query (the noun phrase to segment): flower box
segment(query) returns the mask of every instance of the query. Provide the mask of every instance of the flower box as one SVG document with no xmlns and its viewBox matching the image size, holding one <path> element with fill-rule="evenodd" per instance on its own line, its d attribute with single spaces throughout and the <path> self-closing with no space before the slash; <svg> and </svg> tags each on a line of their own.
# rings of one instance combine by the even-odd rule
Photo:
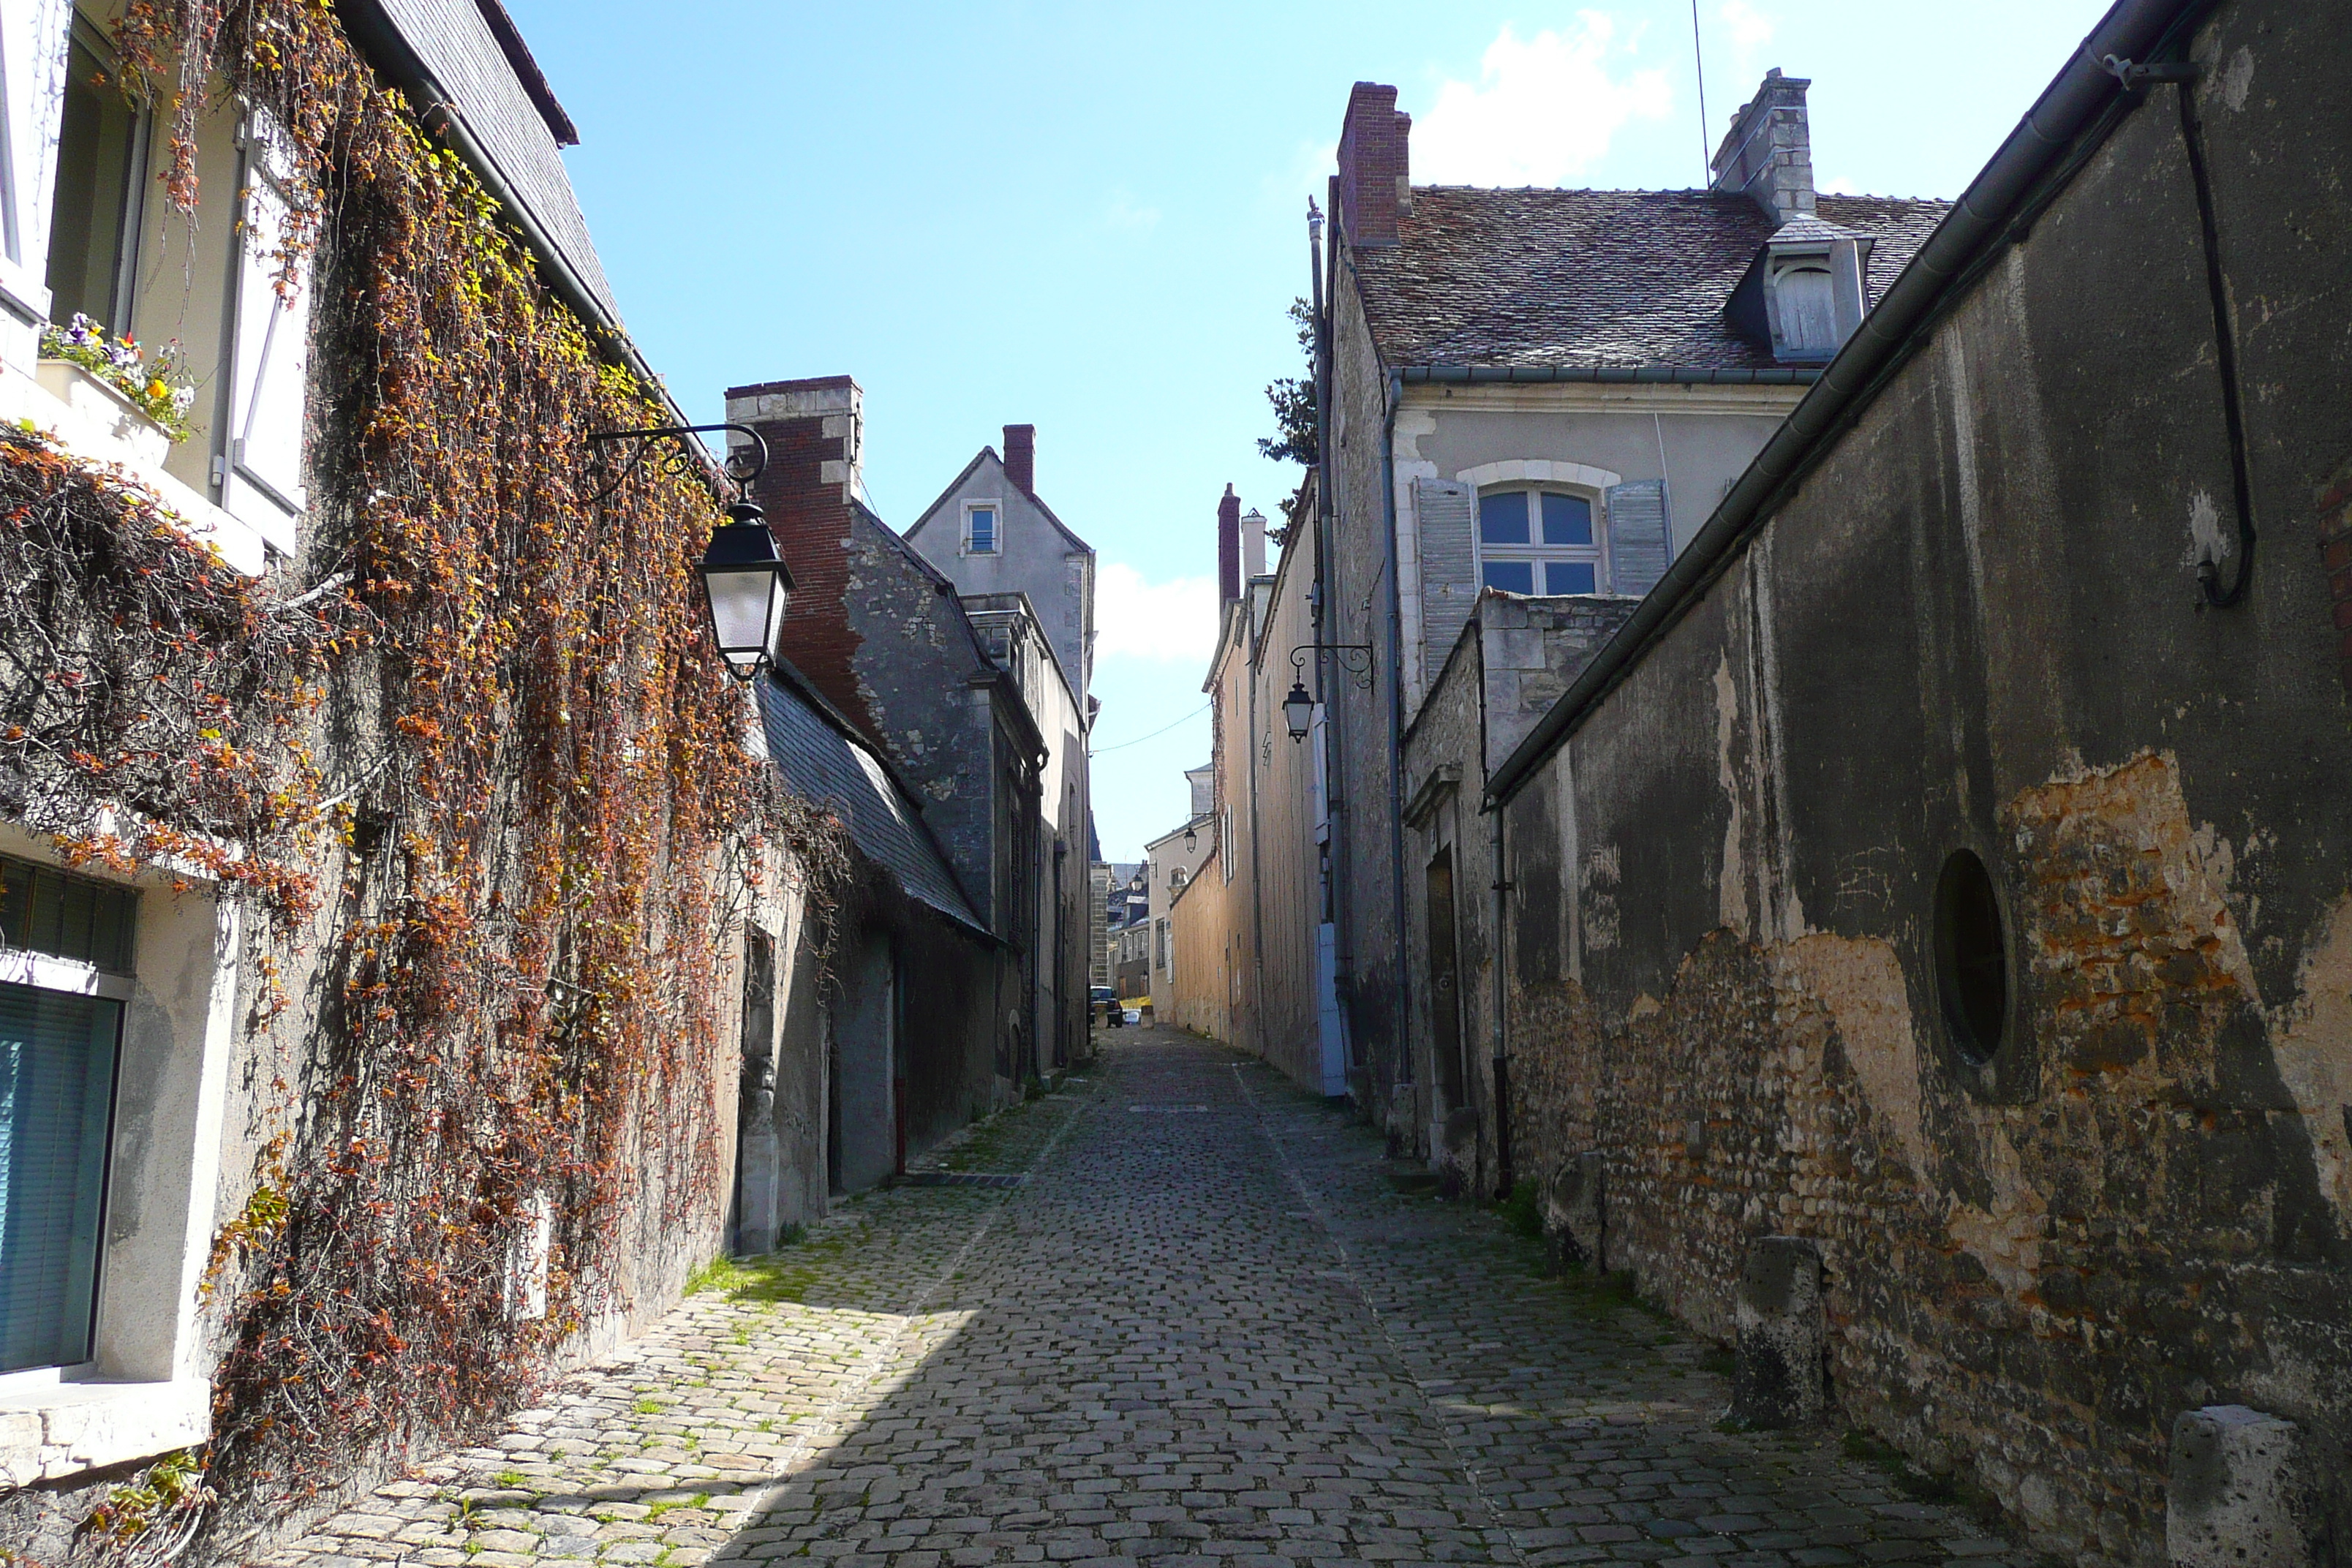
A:
<svg viewBox="0 0 2352 1568">
<path fill-rule="evenodd" d="M 37 384 L 72 409 L 77 416 L 127 448 L 129 460 L 136 467 L 162 468 L 173 443 L 170 432 L 105 380 L 79 364 L 60 359 L 42 358 L 37 363 Z"/>
</svg>

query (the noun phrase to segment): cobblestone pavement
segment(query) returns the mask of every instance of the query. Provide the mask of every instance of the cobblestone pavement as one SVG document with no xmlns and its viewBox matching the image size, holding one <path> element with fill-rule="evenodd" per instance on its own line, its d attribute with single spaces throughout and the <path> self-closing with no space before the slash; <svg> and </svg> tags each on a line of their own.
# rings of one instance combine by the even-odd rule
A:
<svg viewBox="0 0 2352 1568">
<path fill-rule="evenodd" d="M 1728 1391 L 1697 1346 L 1607 1284 L 1542 1279 L 1536 1249 L 1477 1207 L 1400 1193 L 1373 1134 L 1233 1053 L 1165 1029 L 1113 1035 L 1092 1078 L 991 1122 L 941 1163 L 971 1171 L 1030 1172 L 1025 1184 L 899 1186 L 855 1200 L 805 1241 L 690 1300 L 649 1337 L 569 1382 L 492 1446 L 450 1456 L 333 1520 L 275 1561 L 317 1568 L 364 1560 L 509 1568 L 555 1559 L 693 1568 L 796 1557 L 929 1568 L 1002 1563 L 1315 1564 L 1660 1563 L 1751 1567 L 1855 1563 L 2026 1563 L 2032 1559 L 1952 1510 L 1908 1500 L 1881 1470 L 1843 1458 L 1832 1436 L 1731 1436 L 1714 1429 Z"/>
</svg>

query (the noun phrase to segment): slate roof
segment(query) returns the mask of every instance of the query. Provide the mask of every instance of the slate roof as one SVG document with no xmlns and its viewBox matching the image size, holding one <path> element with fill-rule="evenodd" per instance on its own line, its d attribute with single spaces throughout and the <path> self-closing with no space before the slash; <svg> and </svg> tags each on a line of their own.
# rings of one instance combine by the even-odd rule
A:
<svg viewBox="0 0 2352 1568">
<path fill-rule="evenodd" d="M 383 52 L 410 58 L 379 59 L 412 98 L 412 107 L 431 124 L 437 106 L 452 110 L 556 254 L 542 258 L 563 270 L 603 314 L 605 323 L 618 328 L 621 316 L 560 153 L 557 133 L 571 128 L 503 10 L 481 0 L 363 0 L 351 9 L 362 42 L 378 43 L 382 28 L 388 28 L 398 47 Z"/>
<path fill-rule="evenodd" d="M 1387 365 L 1589 366 L 1761 369 L 1776 365 L 1769 352 L 1732 329 L 1723 307 L 1773 228 L 1768 216 L 1747 196 L 1693 191 L 1619 191 L 1415 186 L 1412 212 L 1400 216 L 1398 246 L 1352 251 L 1361 300 L 1382 359 Z M 1950 207 L 1942 201 L 1822 195 L 1817 198 L 1820 219 L 1874 238 L 1866 283 L 1874 305 Z"/>
<path fill-rule="evenodd" d="M 780 679 L 757 683 L 763 730 L 771 760 L 794 793 L 836 816 L 865 858 L 888 873 L 907 894 L 983 937 L 990 933 L 971 907 L 913 800 L 877 754 L 854 738 L 846 721 L 833 715 L 820 696 L 793 680 L 792 671 L 779 671 Z"/>
</svg>

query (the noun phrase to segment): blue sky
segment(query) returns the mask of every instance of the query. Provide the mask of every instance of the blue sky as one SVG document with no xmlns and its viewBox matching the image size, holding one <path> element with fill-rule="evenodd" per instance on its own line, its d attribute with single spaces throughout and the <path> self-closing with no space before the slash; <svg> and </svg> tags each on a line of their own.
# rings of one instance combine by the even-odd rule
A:
<svg viewBox="0 0 2352 1568">
<path fill-rule="evenodd" d="M 1321 191 L 1350 82 L 1393 82 L 1414 121 L 1413 172 L 1419 182 L 1678 188 L 1702 183 L 1689 0 L 1638 0 L 1587 6 L 1388 0 L 1125 6 L 1046 3 L 824 5 L 727 0 L 656 8 L 613 0 L 506 0 L 584 139 L 566 158 L 631 331 L 691 414 L 716 420 L 728 384 L 847 372 L 866 391 L 867 491 L 884 518 L 902 529 L 1007 422 L 1038 426 L 1038 491 L 1098 551 L 1102 578 L 1096 809 L 1106 854 L 1125 860 L 1183 815 L 1183 769 L 1209 752 L 1201 685 L 1213 629 L 1214 505 L 1227 482 L 1271 516 L 1297 474 L 1256 457 L 1268 379 L 1297 371 L 1286 303 L 1307 289 L 1305 198 Z M 1912 0 L 1699 0 L 1711 140 L 1768 66 L 1810 79 L 1816 176 L 1826 190 L 1956 195 L 2105 8 L 2098 0 L 1979 0 L 1960 11 Z"/>
</svg>

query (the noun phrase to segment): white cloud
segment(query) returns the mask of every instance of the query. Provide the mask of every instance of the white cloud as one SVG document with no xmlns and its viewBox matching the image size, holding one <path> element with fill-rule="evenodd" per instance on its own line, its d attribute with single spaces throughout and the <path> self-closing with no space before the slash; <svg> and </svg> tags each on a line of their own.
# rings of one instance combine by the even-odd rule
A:
<svg viewBox="0 0 2352 1568">
<path fill-rule="evenodd" d="M 1097 585 L 1097 658 L 1125 658 L 1161 663 L 1188 663 L 1204 669 L 1214 650 L 1218 626 L 1216 584 L 1212 577 L 1183 577 L 1153 584 L 1127 563 L 1113 562 L 1103 564 Z"/>
<path fill-rule="evenodd" d="M 1672 95 L 1665 71 L 1653 68 L 1611 75 L 1612 57 L 1631 52 L 1618 45 L 1616 24 L 1602 13 L 1587 11 L 1561 31 L 1545 30 L 1523 40 L 1507 23 L 1484 54 L 1477 84 L 1451 79 L 1440 85 L 1434 103 L 1412 126 L 1412 163 L 1415 182 L 1512 185 L 1554 185 L 1573 179 L 1606 153 L 1613 135 L 1633 119 L 1662 119 L 1671 111 Z"/>
<path fill-rule="evenodd" d="M 1105 209 L 1104 221 L 1113 230 L 1134 234 L 1145 234 L 1157 227 L 1162 215 L 1156 206 L 1137 204 L 1127 191 L 1114 192 Z"/>
<path fill-rule="evenodd" d="M 1748 0 L 1727 0 L 1717 13 L 1731 43 L 1733 66 L 1744 76 L 1759 74 L 1759 54 L 1774 37 L 1774 23 Z"/>
</svg>

